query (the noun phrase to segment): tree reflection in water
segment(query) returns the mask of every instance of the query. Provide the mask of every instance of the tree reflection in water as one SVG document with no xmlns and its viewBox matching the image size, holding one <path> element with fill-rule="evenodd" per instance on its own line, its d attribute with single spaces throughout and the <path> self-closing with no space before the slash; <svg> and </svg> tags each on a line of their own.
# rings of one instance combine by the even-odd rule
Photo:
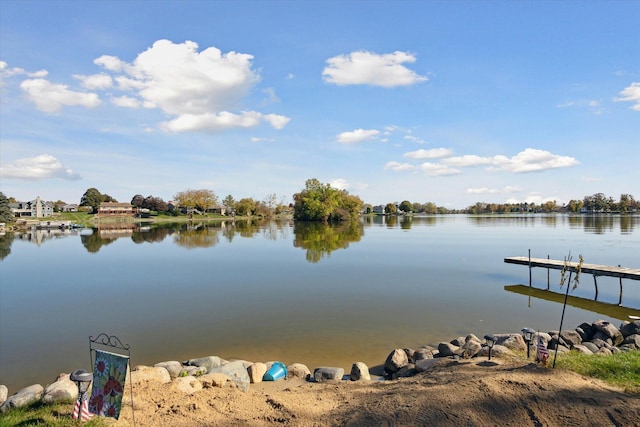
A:
<svg viewBox="0 0 640 427">
<path fill-rule="evenodd" d="M 324 255 L 328 255 L 335 250 L 347 248 L 350 243 L 359 241 L 364 233 L 363 225 L 358 221 L 351 221 L 334 224 L 329 224 L 321 222 L 306 222 L 296 221 L 294 224 L 294 247 L 298 247 L 307 250 L 306 257 L 307 261 L 314 263 L 319 262 Z"/>
</svg>

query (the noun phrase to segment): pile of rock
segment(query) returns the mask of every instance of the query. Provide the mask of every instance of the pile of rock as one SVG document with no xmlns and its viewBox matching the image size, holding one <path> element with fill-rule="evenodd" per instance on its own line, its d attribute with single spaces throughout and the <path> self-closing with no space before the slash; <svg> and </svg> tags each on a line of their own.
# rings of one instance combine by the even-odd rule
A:
<svg viewBox="0 0 640 427">
<path fill-rule="evenodd" d="M 436 346 L 422 346 L 414 350 L 409 348 L 395 349 L 390 353 L 383 364 L 370 369 L 364 362 L 353 363 L 349 376 L 341 367 L 318 367 L 312 374 L 306 365 L 297 362 L 287 366 L 287 376 L 318 382 L 335 382 L 344 380 L 367 381 L 372 379 L 372 375 L 380 379 L 393 379 L 412 376 L 425 371 L 438 364 L 449 364 L 452 359 L 486 357 L 490 351 L 486 342 L 471 334 L 464 337 L 459 337 L 447 342 L 441 342 Z M 136 366 L 127 376 L 127 385 L 150 381 L 169 384 L 178 391 L 190 394 L 205 388 L 231 386 L 247 391 L 250 383 L 259 383 L 274 362 L 249 362 L 244 360 L 226 361 L 216 356 L 210 356 L 184 361 L 166 361 L 150 366 Z M 564 352 L 577 351 L 588 354 L 606 355 L 622 351 L 640 350 L 640 320 L 622 323 L 619 328 L 604 320 L 597 320 L 592 323 L 584 323 L 573 330 L 539 332 L 535 334 L 531 343 L 534 352 L 540 339 L 550 351 Z M 54 383 L 44 387 L 38 384 L 25 388 L 8 397 L 7 386 L 0 385 L 0 414 L 12 408 L 26 406 L 39 400 L 48 403 L 76 400 L 78 395 L 77 387 L 68 374 L 60 374 Z M 491 356 L 501 357 L 527 351 L 527 344 L 520 333 L 493 334 L 495 343 L 491 349 Z"/>
</svg>

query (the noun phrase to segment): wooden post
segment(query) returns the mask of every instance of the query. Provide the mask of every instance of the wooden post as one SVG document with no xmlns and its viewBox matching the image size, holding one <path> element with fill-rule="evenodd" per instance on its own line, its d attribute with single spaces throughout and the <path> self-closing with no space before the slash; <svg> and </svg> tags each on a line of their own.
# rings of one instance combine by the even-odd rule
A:
<svg viewBox="0 0 640 427">
<path fill-rule="evenodd" d="M 532 285 L 532 278 L 531 255 L 531 251 L 530 249 L 528 250 L 529 266 L 528 264 L 529 270 L 529 287 L 533 286 Z"/>
<path fill-rule="evenodd" d="M 594 301 L 597 301 L 598 295 L 597 275 L 595 273 L 593 276 L 594 280 L 595 290 L 595 294 Z"/>
<path fill-rule="evenodd" d="M 623 284 L 622 286 L 622 276 L 621 278 L 620 276 L 619 281 L 620 292 L 618 305 L 621 306 L 622 304 Z M 621 267 L 621 265 L 618 265 L 618 267 Z"/>
<path fill-rule="evenodd" d="M 551 269 L 547 268 L 547 290 L 550 290 L 550 270 Z M 548 261 L 550 259 L 550 255 L 548 255 L 547 257 Z"/>
</svg>

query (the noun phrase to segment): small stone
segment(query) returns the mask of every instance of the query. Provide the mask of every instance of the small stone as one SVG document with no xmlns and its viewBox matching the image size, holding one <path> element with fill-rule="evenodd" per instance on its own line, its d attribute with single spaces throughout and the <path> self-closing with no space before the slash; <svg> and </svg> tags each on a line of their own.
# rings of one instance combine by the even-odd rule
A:
<svg viewBox="0 0 640 427">
<path fill-rule="evenodd" d="M 261 362 L 257 362 L 250 365 L 247 370 L 251 383 L 258 383 L 262 382 L 262 378 L 267 371 L 267 365 Z"/>
<path fill-rule="evenodd" d="M 445 342 L 442 342 L 438 344 L 439 357 L 449 357 L 457 355 L 460 351 L 460 347 L 457 346 L 453 344 Z"/>
<path fill-rule="evenodd" d="M 316 382 L 341 381 L 344 375 L 344 369 L 337 367 L 319 367 L 314 370 L 314 378 Z"/>
<path fill-rule="evenodd" d="M 222 365 L 222 361 L 219 357 L 215 356 L 209 356 L 205 357 L 192 359 L 183 362 L 184 365 L 205 367 L 209 371 Z"/>
<path fill-rule="evenodd" d="M 173 379 L 177 378 L 180 374 L 183 368 L 181 363 L 177 361 L 164 361 L 166 362 L 161 362 L 154 365 L 154 367 L 163 367 L 169 372 L 171 379 Z"/>
<path fill-rule="evenodd" d="M 192 394 L 200 390 L 202 390 L 203 386 L 201 382 L 193 376 L 184 376 L 186 377 L 181 377 L 174 380 L 172 384 L 172 387 L 181 392 L 187 394 Z"/>
<path fill-rule="evenodd" d="M 309 368 L 305 365 L 301 363 L 293 363 L 287 367 L 288 376 L 306 379 L 310 378 L 311 374 Z"/>
<path fill-rule="evenodd" d="M 141 365 L 138 366 L 132 371 L 130 376 L 132 383 L 147 382 L 171 383 L 171 377 L 169 373 L 166 368 L 160 367 L 150 367 Z"/>
<path fill-rule="evenodd" d="M 387 358 L 384 365 L 385 372 L 390 373 L 394 373 L 404 366 L 406 366 L 409 362 L 406 352 L 402 349 L 396 349 L 390 353 Z"/>
<path fill-rule="evenodd" d="M 363 380 L 367 381 L 371 380 L 371 378 L 368 367 L 364 362 L 357 362 L 352 365 L 350 376 L 350 381 L 358 381 Z"/>
</svg>

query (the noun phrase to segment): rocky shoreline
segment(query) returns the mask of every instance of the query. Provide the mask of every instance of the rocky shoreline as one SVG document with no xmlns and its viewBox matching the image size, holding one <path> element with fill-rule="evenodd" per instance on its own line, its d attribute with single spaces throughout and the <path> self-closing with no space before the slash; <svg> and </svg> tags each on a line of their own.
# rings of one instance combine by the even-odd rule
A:
<svg viewBox="0 0 640 427">
<path fill-rule="evenodd" d="M 424 345 L 416 349 L 404 348 L 391 351 L 383 364 L 370 368 L 362 362 L 354 363 L 349 374 L 345 375 L 344 368 L 327 366 L 314 368 L 313 374 L 303 363 L 294 363 L 286 366 L 286 377 L 294 377 L 315 383 L 350 381 L 394 380 L 400 378 L 411 377 L 428 370 L 435 365 L 455 359 L 470 359 L 482 357 L 508 357 L 527 351 L 527 344 L 520 333 L 503 333 L 490 335 L 495 343 L 490 349 L 486 341 L 472 334 L 433 346 Z M 246 392 L 251 384 L 260 383 L 275 362 L 251 362 L 244 360 L 227 361 L 217 356 L 208 356 L 184 361 L 164 361 L 151 366 L 138 365 L 127 375 L 125 395 L 129 389 L 129 385 L 144 382 L 173 383 L 177 389 L 186 394 L 192 394 L 204 388 L 231 386 Z M 640 351 L 640 320 L 624 321 L 617 327 L 609 322 L 600 319 L 590 323 L 583 323 L 574 329 L 560 331 L 535 332 L 532 337 L 529 350 L 536 355 L 538 342 L 548 349 L 550 361 L 556 355 L 571 351 L 603 356 L 623 351 Z M 78 394 L 77 385 L 69 378 L 70 374 L 59 374 L 53 383 L 46 386 L 35 384 L 20 390 L 9 396 L 7 387 L 0 384 L 0 413 L 4 413 L 12 408 L 24 407 L 38 401 L 49 403 L 76 401 Z"/>
</svg>

